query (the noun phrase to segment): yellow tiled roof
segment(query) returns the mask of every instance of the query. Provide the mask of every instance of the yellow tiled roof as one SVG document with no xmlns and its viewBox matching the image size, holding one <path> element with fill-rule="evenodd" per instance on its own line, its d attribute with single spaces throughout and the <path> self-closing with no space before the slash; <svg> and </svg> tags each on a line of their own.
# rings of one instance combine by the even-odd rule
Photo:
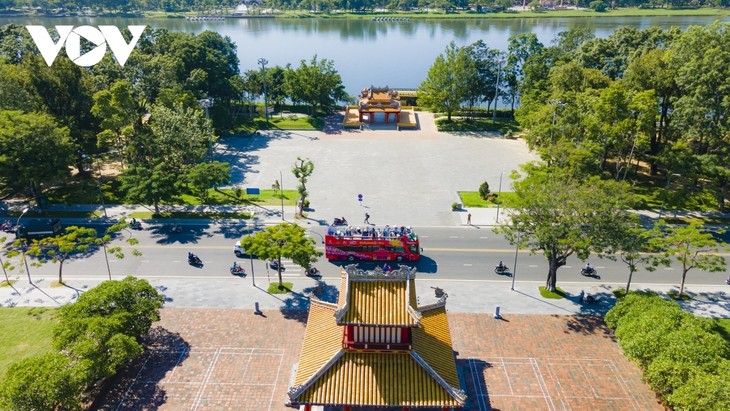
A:
<svg viewBox="0 0 730 411">
<path fill-rule="evenodd" d="M 429 310 L 421 311 L 421 318 L 420 327 L 412 328 L 412 344 L 413 350 L 451 386 L 458 388 L 459 384 L 456 368 L 455 357 L 453 353 L 452 344 L 445 306 L 442 305 Z"/>
<path fill-rule="evenodd" d="M 399 325 L 412 326 L 418 324 L 417 319 L 407 310 L 411 300 L 406 281 L 371 281 L 350 281 L 348 290 L 349 298 L 347 310 L 338 323 L 343 324 L 392 325 Z"/>
<path fill-rule="evenodd" d="M 443 387 L 408 353 L 369 353 L 347 352 L 326 371 L 319 379 L 292 400 L 299 403 L 374 406 L 446 407 L 460 407 L 464 403 L 457 400 Z"/>
<path fill-rule="evenodd" d="M 338 304 L 337 302 L 338 307 L 342 307 L 346 304 L 347 298 L 347 289 L 348 277 L 344 271 L 342 272 L 341 281 L 338 297 Z"/>
<path fill-rule="evenodd" d="M 337 307 L 332 304 L 313 299 L 310 302 L 309 314 L 302 349 L 294 382 L 296 386 L 307 381 L 342 349 L 343 328 L 335 322 L 334 312 Z"/>
</svg>

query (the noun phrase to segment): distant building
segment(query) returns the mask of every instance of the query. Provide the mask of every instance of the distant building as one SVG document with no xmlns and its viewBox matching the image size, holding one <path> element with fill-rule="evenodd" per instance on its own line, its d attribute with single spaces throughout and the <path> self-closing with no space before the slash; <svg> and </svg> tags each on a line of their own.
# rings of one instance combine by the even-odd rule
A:
<svg viewBox="0 0 730 411">
<path fill-rule="evenodd" d="M 415 288 L 415 268 L 403 267 L 397 270 L 385 272 L 378 268 L 372 271 L 361 270 L 352 265 L 343 269 L 338 301 L 335 305 L 312 297 L 302 350 L 293 383 L 288 392 L 290 403 L 305 411 L 332 409 L 347 411 L 362 409 L 433 410 L 450 410 L 463 408 L 467 397 L 460 386 L 445 307 L 446 295 L 434 304 L 418 307 Z"/>
</svg>

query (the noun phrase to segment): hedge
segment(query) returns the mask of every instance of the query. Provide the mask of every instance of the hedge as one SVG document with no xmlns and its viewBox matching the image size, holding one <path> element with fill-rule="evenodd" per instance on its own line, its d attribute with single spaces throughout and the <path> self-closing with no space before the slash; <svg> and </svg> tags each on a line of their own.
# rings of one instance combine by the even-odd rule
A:
<svg viewBox="0 0 730 411">
<path fill-rule="evenodd" d="M 680 306 L 653 293 L 632 292 L 617 303 L 606 315 L 605 319 L 608 326 L 614 330 L 624 354 L 639 365 L 644 372 L 643 378 L 665 403 L 675 410 L 730 410 L 730 343 L 718 333 L 714 331 L 715 323 L 712 319 L 697 317 L 682 310 Z"/>
</svg>

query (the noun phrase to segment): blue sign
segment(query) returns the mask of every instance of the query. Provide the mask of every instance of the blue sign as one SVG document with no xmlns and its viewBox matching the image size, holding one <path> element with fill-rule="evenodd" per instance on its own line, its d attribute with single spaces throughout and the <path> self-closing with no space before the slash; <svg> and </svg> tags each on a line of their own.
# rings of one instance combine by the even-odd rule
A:
<svg viewBox="0 0 730 411">
<path fill-rule="evenodd" d="M 258 188 L 246 188 L 246 194 L 249 195 L 259 195 L 260 193 L 260 189 Z"/>
</svg>

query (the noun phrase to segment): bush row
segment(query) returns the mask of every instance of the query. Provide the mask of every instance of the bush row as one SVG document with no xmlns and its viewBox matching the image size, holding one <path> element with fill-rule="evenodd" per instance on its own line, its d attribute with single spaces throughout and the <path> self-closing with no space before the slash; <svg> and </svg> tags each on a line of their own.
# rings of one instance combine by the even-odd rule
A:
<svg viewBox="0 0 730 411">
<path fill-rule="evenodd" d="M 605 316 L 606 324 L 614 330 L 624 354 L 629 358 L 637 362 L 644 372 L 643 378 L 665 403 L 675 410 L 700 410 L 705 411 L 730 409 L 730 343 L 715 330 L 716 323 L 713 319 L 697 317 L 682 310 L 675 302 L 664 299 L 652 293 L 633 292 L 620 300 Z"/>
<path fill-rule="evenodd" d="M 77 302 L 62 307 L 59 311 L 59 322 L 54 330 L 53 345 L 57 351 L 23 360 L 10 367 L 0 388 L 0 409 L 25 410 L 78 410 L 82 408 L 85 394 L 92 391 L 105 379 L 115 374 L 120 367 L 143 353 L 141 338 L 148 333 L 153 322 L 159 319 L 159 311 L 164 301 L 163 297 L 145 280 L 128 277 L 121 281 L 107 281 L 81 295 Z"/>
</svg>

